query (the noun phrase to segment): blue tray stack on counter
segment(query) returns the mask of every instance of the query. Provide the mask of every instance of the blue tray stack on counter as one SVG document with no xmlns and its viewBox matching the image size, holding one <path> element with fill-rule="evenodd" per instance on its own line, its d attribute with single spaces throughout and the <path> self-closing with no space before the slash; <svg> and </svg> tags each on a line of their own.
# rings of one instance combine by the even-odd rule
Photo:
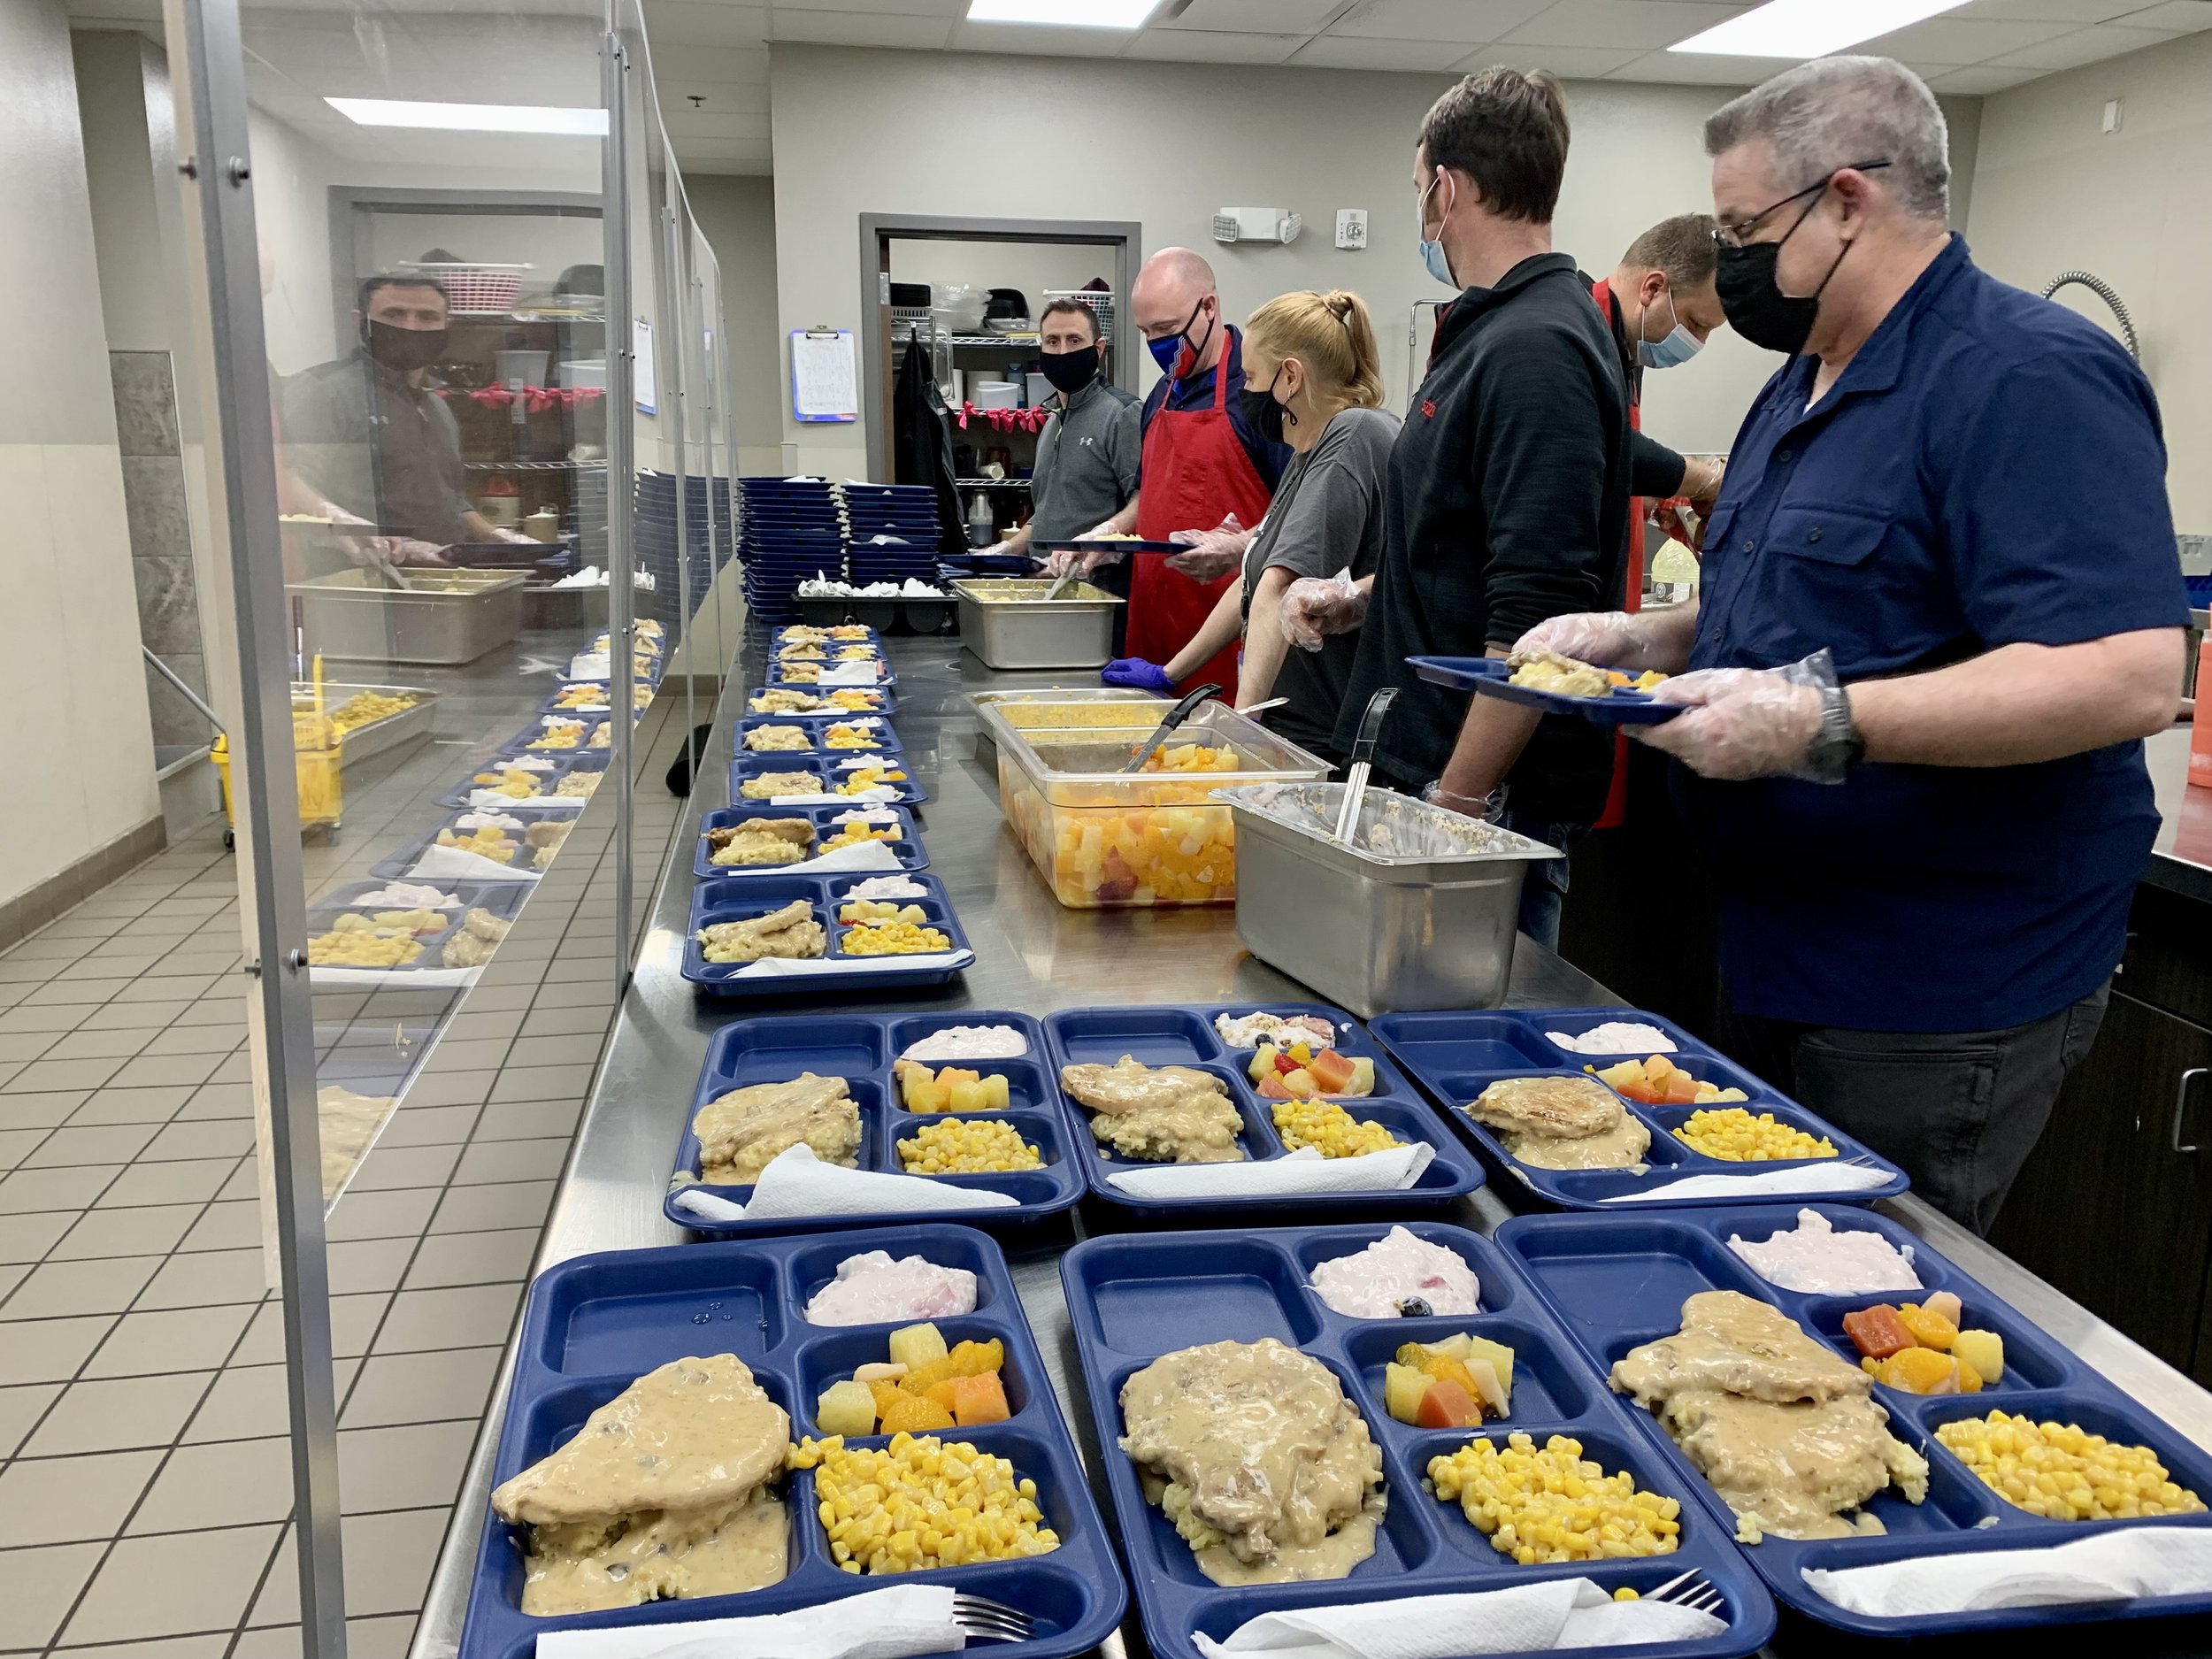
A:
<svg viewBox="0 0 2212 1659">
<path fill-rule="evenodd" d="M 767 797 L 747 797 L 742 792 L 748 784 L 770 774 L 810 774 L 818 781 L 824 793 L 833 793 L 857 769 L 854 764 L 872 756 L 895 764 L 894 770 L 906 775 L 886 779 L 875 787 L 891 791 L 890 800 L 897 804 L 914 805 L 927 800 L 927 792 L 906 768 L 902 754 L 894 749 L 881 752 L 841 750 L 784 753 L 743 753 L 732 762 L 729 795 L 733 803 L 743 804 L 748 798 L 771 799 Z M 873 804 L 855 796 L 852 805 Z"/>
<path fill-rule="evenodd" d="M 1541 1200 L 1564 1209 L 1617 1210 L 1639 1202 L 1665 1204 L 1663 1194 L 1646 1201 L 1642 1195 L 1673 1181 L 1696 1176 L 1743 1177 L 1828 1164 L 1829 1159 L 1768 1163 L 1727 1162 L 1694 1151 L 1672 1133 L 1699 1106 L 1648 1106 L 1624 1100 L 1624 1110 L 1643 1122 L 1653 1136 L 1642 1169 L 1548 1170 L 1517 1162 L 1490 1129 L 1474 1120 L 1464 1108 L 1493 1083 L 1509 1077 L 1580 1075 L 1628 1060 L 1648 1058 L 1648 1050 L 1598 1055 L 1563 1049 L 1546 1034 L 1553 1030 L 1572 1036 L 1613 1022 L 1648 1025 L 1664 1033 L 1675 1046 L 1665 1056 L 1706 1083 L 1745 1092 L 1745 1101 L 1707 1103 L 1710 1110 L 1736 1106 L 1829 1141 L 1838 1148 L 1834 1164 L 1870 1166 L 1886 1175 L 1880 1185 L 1848 1191 L 1747 1194 L 1732 1202 L 1794 1204 L 1825 1197 L 1855 1205 L 1897 1195 L 1909 1186 L 1904 1171 L 1663 1018 L 1630 1007 L 1389 1014 L 1370 1020 L 1367 1029 L 1438 1103 L 1444 1116 L 1490 1166 Z"/>
<path fill-rule="evenodd" d="M 1045 1019 L 1055 1079 L 1068 1064 L 1114 1064 L 1125 1055 L 1148 1066 L 1181 1066 L 1202 1070 L 1221 1079 L 1244 1122 L 1239 1141 L 1248 1161 L 1282 1158 L 1287 1150 L 1271 1119 L 1272 1101 L 1261 1097 L 1248 1071 L 1257 1048 L 1231 1048 L 1213 1024 L 1218 1015 L 1313 1016 L 1333 1023 L 1339 1033 L 1333 1048 L 1347 1058 L 1369 1060 L 1375 1069 L 1373 1093 L 1364 1096 L 1333 1096 L 1354 1118 L 1382 1124 L 1401 1142 L 1425 1141 L 1434 1149 L 1434 1156 L 1411 1188 L 1343 1193 L 1165 1198 L 1134 1196 L 1112 1183 L 1116 1174 L 1170 1166 L 1118 1156 L 1089 1133 L 1090 1113 L 1068 1096 L 1067 1113 L 1081 1133 L 1083 1163 L 1093 1195 L 1141 1217 L 1167 1218 L 1284 1213 L 1409 1213 L 1447 1208 L 1482 1184 L 1482 1171 L 1448 1136 L 1436 1115 L 1348 1012 L 1320 1003 L 1155 1005 L 1062 1010 Z"/>
<path fill-rule="evenodd" d="M 837 821 L 843 813 L 862 810 L 884 815 L 877 827 L 891 827 L 898 832 L 896 839 L 883 843 L 897 860 L 900 870 L 910 872 L 926 868 L 930 860 L 910 811 L 896 805 L 787 807 L 741 802 L 733 806 L 707 812 L 703 819 L 693 866 L 694 874 L 701 879 L 810 873 L 789 866 L 767 865 L 749 866 L 713 864 L 709 832 L 755 819 L 803 819 L 814 828 L 816 846 L 835 836 L 842 826 Z M 855 880 L 863 878 L 866 872 L 849 872 Z"/>
<path fill-rule="evenodd" d="M 843 504 L 849 535 L 848 580 L 856 586 L 914 580 L 934 584 L 941 533 L 936 493 L 928 486 L 848 483 L 836 487 Z"/>
<path fill-rule="evenodd" d="M 935 1121 L 995 1121 L 1009 1125 L 1037 1149 L 1045 1167 L 1035 1170 L 933 1177 L 949 1185 L 1004 1194 L 1018 1200 L 1017 1208 L 962 1212 L 962 1222 L 991 1230 L 1022 1229 L 1075 1206 L 1085 1187 L 1075 1141 L 1086 1132 L 1068 1122 L 1046 1063 L 1043 1033 L 1034 1018 L 1021 1013 L 964 1010 L 952 1015 L 760 1017 L 724 1025 L 711 1042 L 680 1142 L 664 1213 L 675 1224 L 718 1237 L 787 1233 L 912 1220 L 911 1212 L 726 1222 L 706 1221 L 675 1201 L 690 1188 L 741 1204 L 749 1201 L 753 1187 L 708 1184 L 700 1179 L 700 1143 L 692 1125 L 701 1108 L 737 1087 L 792 1081 L 804 1072 L 844 1079 L 859 1112 L 862 1140 L 855 1167 L 889 1174 L 905 1173 L 897 1142 Z M 954 1065 L 1008 1079 L 1008 1109 L 957 1114 L 921 1114 L 905 1109 L 892 1066 L 909 1046 L 952 1025 L 1010 1025 L 1024 1033 L 1029 1050 L 1022 1058 L 930 1061 L 931 1070 Z"/>
<path fill-rule="evenodd" d="M 529 760 L 548 762 L 551 770 L 532 772 L 543 793 L 519 800 L 517 804 L 539 807 L 582 806 L 589 796 L 557 795 L 561 781 L 576 773 L 604 772 L 611 758 L 611 750 L 602 749 L 548 751 L 527 755 Z M 475 782 L 479 776 L 493 774 L 506 761 L 522 757 L 512 751 L 503 751 L 472 770 L 444 792 L 434 798 L 436 804 L 457 809 L 468 808 L 472 793 L 494 787 Z"/>
<path fill-rule="evenodd" d="M 1893 1486 L 1866 1505 L 1886 1533 L 1802 1541 L 1770 1534 L 1742 1552 L 1782 1602 L 1812 1618 L 1860 1635 L 1894 1639 L 1974 1635 L 2062 1622 L 2212 1617 L 2212 1594 L 2063 1602 L 1902 1618 L 1855 1612 L 1825 1599 L 1801 1575 L 1923 1557 L 2046 1548 L 2129 1526 L 2212 1526 L 2208 1512 L 2139 1521 L 2062 1521 L 2033 1516 L 1990 1488 L 1935 1438 L 1941 1425 L 1998 1410 L 2034 1422 L 2060 1421 L 2118 1442 L 2148 1447 L 2178 1485 L 2212 1503 L 2212 1458 L 1901 1225 L 1862 1210 L 1811 1204 L 1838 1232 L 1873 1232 L 1910 1254 L 1922 1289 L 1801 1295 L 1770 1283 L 1728 1246 L 1732 1236 L 1756 1245 L 1797 1225 L 1796 1217 L 1770 1207 L 1657 1211 L 1625 1216 L 1550 1215 L 1514 1217 L 1499 1227 L 1494 1242 L 1525 1272 L 1602 1377 L 1628 1349 L 1677 1333 L 1680 1303 L 1701 1292 L 1734 1291 L 1774 1306 L 1849 1364 L 1860 1357 L 1841 1325 L 1845 1314 L 1949 1290 L 1962 1300 L 1961 1327 L 1996 1332 L 2004 1344 L 2003 1376 L 1972 1394 L 1920 1395 L 1876 1385 L 1873 1398 L 1888 1413 L 1890 1432 L 1929 1461 L 1926 1500 L 1913 1505 Z M 1672 1468 L 1671 1488 L 1701 1504 L 1718 1527 L 1733 1529 L 1733 1514 L 1654 1418 L 1639 1411 L 1641 1429 Z"/>
<path fill-rule="evenodd" d="M 695 887 L 680 972 L 709 995 L 727 996 L 787 995 L 814 998 L 948 984 L 964 970 L 960 966 L 903 966 L 899 956 L 848 957 L 839 943 L 846 928 L 836 914 L 848 890 L 870 876 L 850 872 L 821 876 L 766 875 L 700 881 Z M 822 958 L 830 968 L 793 975 L 747 975 L 747 964 L 707 962 L 699 938 L 700 931 L 711 924 L 755 919 L 783 909 L 795 902 L 809 902 L 826 937 Z M 926 923 L 949 937 L 952 954 L 971 949 L 941 881 L 926 874 L 909 877 L 928 889 L 924 898 L 895 901 L 923 910 Z"/>
<path fill-rule="evenodd" d="M 486 1505 L 458 1654 L 465 1659 L 528 1659 L 541 1633 L 559 1630 L 603 1630 L 799 1611 L 888 1586 L 939 1585 L 1020 1609 L 1035 1624 L 1032 1639 L 989 1649 L 1005 1659 L 1068 1659 L 1095 1647 L 1116 1628 L 1126 1607 L 1126 1590 L 1002 1256 L 987 1237 L 961 1226 L 924 1225 L 584 1256 L 553 1266 L 534 1281 L 521 1325 L 493 1479 L 503 1483 L 569 1440 L 591 1413 L 657 1366 L 684 1358 L 733 1354 L 790 1417 L 793 1440 L 818 1433 L 811 1413 L 818 1393 L 864 1363 L 886 1360 L 888 1333 L 899 1324 L 830 1327 L 805 1322 L 803 1310 L 847 1257 L 877 1249 L 974 1272 L 979 1284 L 975 1312 L 934 1321 L 949 1341 L 999 1340 L 1006 1346 L 1002 1379 L 1012 1414 L 1004 1423 L 943 1432 L 1011 1462 L 1019 1477 L 1035 1481 L 1038 1506 L 1060 1544 L 1042 1555 L 889 1575 L 846 1572 L 833 1561 L 818 1514 L 812 1471 L 782 1477 L 788 1525 L 788 1573 L 780 1583 L 741 1594 L 670 1600 L 609 1611 L 535 1617 L 520 1610 L 524 1566 L 516 1531 Z"/>
<path fill-rule="evenodd" d="M 818 575 L 841 580 L 845 568 L 847 533 L 839 500 L 833 487 L 825 480 L 745 477 L 737 480 L 741 501 L 737 551 L 744 573 L 744 592 L 751 615 L 770 624 L 796 621 L 798 584 Z"/>
<path fill-rule="evenodd" d="M 1693 1568 L 1725 1597 L 1725 1633 L 1707 1640 L 1614 1650 L 1684 1659 L 1723 1659 L 1755 1651 L 1775 1629 L 1774 1604 L 1731 1540 L 1732 1528 L 1700 1507 L 1687 1479 L 1653 1448 L 1624 1403 L 1609 1395 L 1513 1263 L 1490 1242 L 1463 1228 L 1415 1221 L 1406 1230 L 1461 1256 L 1479 1280 L 1479 1313 L 1381 1320 L 1348 1319 L 1325 1306 L 1309 1281 L 1315 1265 L 1360 1252 L 1386 1235 L 1386 1224 L 1229 1233 L 1140 1233 L 1087 1239 L 1063 1256 L 1061 1272 L 1118 1531 L 1149 1647 L 1157 1659 L 1198 1659 L 1195 1633 L 1220 1641 L 1246 1621 L 1269 1612 L 1500 1590 L 1540 1580 L 1587 1578 L 1609 1592 L 1630 1586 L 1646 1594 Z M 1147 1502 L 1136 1464 L 1117 1447 L 1125 1427 L 1119 1397 L 1125 1380 L 1157 1358 L 1194 1346 L 1269 1338 L 1302 1350 L 1332 1371 L 1381 1448 L 1387 1506 L 1371 1556 L 1342 1578 L 1231 1588 L 1213 1584 L 1158 1504 Z M 1450 1503 L 1423 1489 L 1429 1461 L 1485 1437 L 1502 1442 L 1514 1432 L 1527 1432 L 1540 1448 L 1555 1433 L 1573 1439 L 1609 1473 L 1628 1471 L 1638 1488 L 1681 1501 L 1678 1547 L 1662 1555 L 1522 1566 L 1501 1552 Z M 1436 1342 L 1463 1332 L 1506 1345 L 1515 1354 L 1509 1413 L 1474 1428 L 1425 1430 L 1394 1421 L 1384 1406 L 1385 1367 L 1403 1342 Z"/>
</svg>

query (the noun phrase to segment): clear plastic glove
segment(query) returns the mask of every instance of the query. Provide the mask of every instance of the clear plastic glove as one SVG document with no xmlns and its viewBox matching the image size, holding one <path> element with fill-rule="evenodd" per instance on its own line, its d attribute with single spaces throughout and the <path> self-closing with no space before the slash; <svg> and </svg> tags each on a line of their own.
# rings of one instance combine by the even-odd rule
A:
<svg viewBox="0 0 2212 1659">
<path fill-rule="evenodd" d="M 1790 775 L 1815 781 L 1841 781 L 1816 777 L 1808 765 L 1809 753 L 1823 726 L 1823 691 L 1838 684 L 1830 653 L 1824 650 L 1799 663 L 1771 670 L 1726 668 L 1695 672 L 1671 678 L 1652 690 L 1653 701 L 1686 705 L 1689 711 L 1661 724 L 1629 728 L 1635 737 L 1679 759 L 1702 776 L 1728 781 Z"/>
<path fill-rule="evenodd" d="M 1371 595 L 1353 580 L 1348 568 L 1329 578 L 1299 578 L 1286 588 L 1279 607 L 1279 626 L 1286 641 L 1307 651 L 1320 651 L 1325 636 L 1353 632 L 1363 625 Z"/>
<path fill-rule="evenodd" d="M 1212 531 L 1181 530 L 1171 533 L 1167 540 L 1187 549 L 1166 558 L 1167 567 L 1197 581 L 1211 581 L 1240 567 L 1250 534 L 1232 512 Z"/>
<path fill-rule="evenodd" d="M 502 526 L 493 526 L 493 539 L 502 542 L 527 545 L 541 545 L 534 538 L 518 530 Z"/>
<path fill-rule="evenodd" d="M 1624 611 L 1571 613 L 1550 618 L 1526 632 L 1515 645 L 1516 653 L 1548 650 L 1597 665 L 1633 671 L 1661 666 L 1646 659 L 1649 648 L 1638 625 L 1639 618 Z"/>
<path fill-rule="evenodd" d="M 1106 686 L 1133 688 L 1162 695 L 1172 694 L 1175 683 L 1162 666 L 1145 659 L 1133 657 L 1111 661 L 1101 672 L 1101 683 Z"/>
<path fill-rule="evenodd" d="M 1503 810 L 1503 801 L 1499 794 L 1479 796 L 1463 795 L 1446 788 L 1440 780 L 1430 783 L 1422 789 L 1419 798 L 1425 803 L 1477 820 L 1494 822 Z"/>
<path fill-rule="evenodd" d="M 1079 578 L 1087 578 L 1104 564 L 1118 562 L 1126 557 L 1123 553 L 1096 549 L 1085 551 L 1062 549 L 1042 557 L 1042 574 L 1056 578 L 1071 571 Z"/>
</svg>

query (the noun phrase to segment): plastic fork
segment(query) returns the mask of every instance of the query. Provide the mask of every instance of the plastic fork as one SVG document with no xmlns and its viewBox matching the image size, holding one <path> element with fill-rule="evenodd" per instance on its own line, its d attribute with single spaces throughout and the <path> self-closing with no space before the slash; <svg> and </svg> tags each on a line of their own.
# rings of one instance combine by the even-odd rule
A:
<svg viewBox="0 0 2212 1659">
<path fill-rule="evenodd" d="M 953 1618 L 972 1640 L 1017 1642 L 1031 1640 L 1036 1632 L 1033 1617 L 1020 1610 L 985 1598 L 962 1594 L 955 1597 Z"/>
<path fill-rule="evenodd" d="M 1356 828 L 1371 774 L 1371 760 L 1384 718 L 1399 693 L 1395 686 L 1381 688 L 1371 696 L 1362 720 L 1351 754 L 1345 792 L 1334 828 L 1334 839 L 1348 845 Z"/>
<path fill-rule="evenodd" d="M 1726 1597 L 1693 1569 L 1683 1573 L 1645 1595 L 1640 1599 L 1683 1606 L 1725 1620 Z"/>
</svg>

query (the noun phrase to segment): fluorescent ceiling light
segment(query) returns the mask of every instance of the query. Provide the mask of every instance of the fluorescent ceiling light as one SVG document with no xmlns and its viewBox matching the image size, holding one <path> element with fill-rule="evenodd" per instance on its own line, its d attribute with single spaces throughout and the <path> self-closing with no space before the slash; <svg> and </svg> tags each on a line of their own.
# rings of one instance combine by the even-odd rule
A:
<svg viewBox="0 0 2212 1659">
<path fill-rule="evenodd" d="M 1139 28 L 1159 5 L 1161 0 L 971 0 L 966 19 L 972 21 L 1127 29 Z"/>
<path fill-rule="evenodd" d="M 494 132 L 603 137 L 608 133 L 607 111 L 600 108 L 425 102 L 328 96 L 324 101 L 357 124 L 365 126 L 479 132 Z"/>
<path fill-rule="evenodd" d="M 1859 0 L 1847 5 L 1833 0 L 1770 0 L 1669 48 L 1673 52 L 1808 59 L 1826 55 L 1962 6 L 1968 0 Z"/>
</svg>

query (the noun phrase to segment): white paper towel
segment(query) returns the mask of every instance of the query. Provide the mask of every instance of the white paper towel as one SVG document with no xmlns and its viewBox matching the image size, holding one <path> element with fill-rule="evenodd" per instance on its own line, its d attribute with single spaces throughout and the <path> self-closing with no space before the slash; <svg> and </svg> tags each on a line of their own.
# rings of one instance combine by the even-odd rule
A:
<svg viewBox="0 0 2212 1659">
<path fill-rule="evenodd" d="M 1400 1190 L 1414 1186 L 1434 1156 L 1434 1148 L 1424 1141 L 1350 1158 L 1330 1159 L 1310 1146 L 1276 1159 L 1255 1162 L 1166 1165 L 1114 1173 L 1108 1178 L 1114 1187 L 1136 1197 L 1152 1199 L 1229 1197 Z"/>
<path fill-rule="evenodd" d="M 935 1178 L 852 1170 L 822 1162 L 809 1146 L 800 1142 L 781 1152 L 763 1169 L 749 1202 L 741 1204 L 695 1187 L 677 1193 L 675 1206 L 710 1223 L 885 1213 L 931 1213 L 1016 1207 L 1019 1202 L 1010 1194 L 953 1186 Z"/>
<path fill-rule="evenodd" d="M 1210 1659 L 1263 1655 L 1265 1659 L 1458 1659 L 1466 1655 L 1701 1640 L 1722 1633 L 1728 1627 L 1720 1618 L 1678 1605 L 1654 1601 L 1616 1602 L 1594 1581 L 1579 1578 L 1528 1584 L 1487 1593 L 1413 1597 L 1265 1614 L 1247 1622 L 1221 1641 L 1196 1633 L 1195 1645 Z"/>
<path fill-rule="evenodd" d="M 912 1659 L 913 1655 L 962 1651 L 965 1632 L 953 1619 L 954 1590 L 945 1586 L 902 1586 L 869 1592 L 781 1615 L 638 1624 L 610 1628 L 547 1630 L 537 1636 L 537 1659 Z"/>
<path fill-rule="evenodd" d="M 1896 1177 L 1886 1170 L 1825 1160 L 1789 1168 L 1739 1175 L 1700 1174 L 1602 1200 L 1607 1204 L 1637 1203 L 1650 1204 L 1724 1202 L 1748 1195 L 1841 1194 L 1868 1190 L 1889 1184 Z"/>
<path fill-rule="evenodd" d="M 1906 1620 L 1939 1614 L 2212 1592 L 2212 1529 L 2192 1527 L 2139 1526 L 2106 1531 L 2047 1548 L 1919 1556 L 1859 1568 L 1801 1571 L 1803 1580 L 1827 1601 L 1870 1617 Z"/>
</svg>

